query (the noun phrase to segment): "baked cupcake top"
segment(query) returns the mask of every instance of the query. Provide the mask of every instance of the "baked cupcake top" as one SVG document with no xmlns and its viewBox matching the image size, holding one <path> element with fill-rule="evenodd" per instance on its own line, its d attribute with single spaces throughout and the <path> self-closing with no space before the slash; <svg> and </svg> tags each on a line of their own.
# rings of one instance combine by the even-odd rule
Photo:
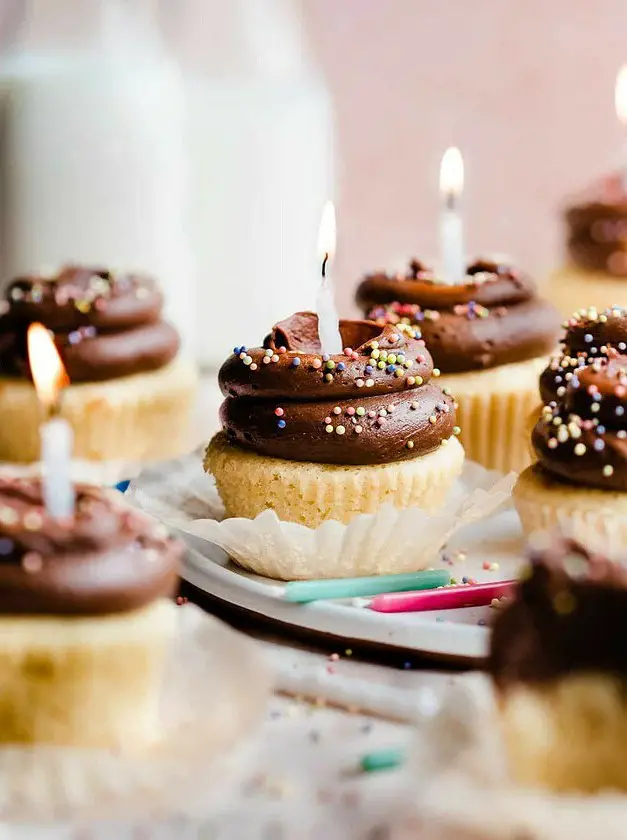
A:
<svg viewBox="0 0 627 840">
<path fill-rule="evenodd" d="M 416 260 L 412 260 L 406 273 L 392 275 L 382 272 L 366 276 L 357 288 L 356 298 L 366 315 L 380 324 L 416 325 L 425 339 L 436 363 L 444 374 L 483 369 L 534 358 L 551 352 L 558 338 L 560 317 L 552 305 L 537 297 L 534 283 L 529 277 L 506 264 L 481 259 L 468 265 L 466 282 L 455 285 L 441 283 L 429 268 Z"/>
<path fill-rule="evenodd" d="M 73 518 L 66 521 L 52 519 L 44 509 L 40 481 L 0 478 L 0 614 L 95 615 L 114 613 L 140 608 L 158 598 L 174 595 L 183 548 L 181 543 L 170 538 L 164 528 L 126 505 L 119 493 L 85 485 L 76 486 L 76 510 Z"/>
<path fill-rule="evenodd" d="M 0 305 L 0 376 L 29 377 L 26 343 L 27 328 L 32 322 L 40 322 L 54 333 L 56 343 L 71 382 L 101 381 L 161 368 L 174 358 L 179 348 L 179 338 L 174 328 L 162 320 L 163 298 L 154 281 L 150 278 L 129 274 L 118 274 L 99 268 L 66 266 L 53 276 L 27 276 L 18 278 L 10 284 Z"/>
<path fill-rule="evenodd" d="M 498 689 L 505 692 L 519 684 L 540 684 L 579 672 L 599 672 L 627 676 L 627 646 L 624 642 L 627 613 L 627 573 L 625 567 L 593 553 L 573 541 L 558 538 L 550 547 L 532 550 L 526 577 L 521 583 L 511 604 L 498 614 L 493 628 L 488 669 Z"/>
<path fill-rule="evenodd" d="M 317 315 L 302 311 L 277 324 L 260 348 L 237 347 L 220 369 L 219 384 L 226 398 L 220 410 L 221 422 L 230 440 L 265 455 L 292 460 L 337 464 L 365 465 L 400 460 L 431 452 L 459 431 L 455 424 L 455 406 L 452 398 L 431 381 L 431 377 L 439 375 L 419 333 L 412 328 L 399 329 L 390 325 L 382 327 L 370 321 L 340 321 L 340 331 L 345 348 L 343 355 L 328 356 L 321 353 Z"/>
<path fill-rule="evenodd" d="M 565 211 L 565 221 L 567 229 L 567 250 L 570 260 L 576 265 L 586 270 L 603 272 L 618 277 L 627 277 L 627 195 L 621 175 L 614 174 L 597 182 L 575 199 Z"/>
</svg>

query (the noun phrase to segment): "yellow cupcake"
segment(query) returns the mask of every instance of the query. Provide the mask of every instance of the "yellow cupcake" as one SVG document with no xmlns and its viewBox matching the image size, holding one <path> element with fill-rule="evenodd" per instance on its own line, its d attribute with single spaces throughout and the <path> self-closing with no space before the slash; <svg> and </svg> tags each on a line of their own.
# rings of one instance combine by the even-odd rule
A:
<svg viewBox="0 0 627 840">
<path fill-rule="evenodd" d="M 532 279 L 502 261 L 478 260 L 468 266 L 466 276 L 458 283 L 448 283 L 438 279 L 426 266 L 413 259 L 407 272 L 393 275 L 382 272 L 366 276 L 358 287 L 356 296 L 366 315 L 380 323 L 392 323 L 401 328 L 418 329 L 441 374 L 439 384 L 457 400 L 462 443 L 468 458 L 488 468 L 506 472 L 523 470 L 530 462 L 525 431 L 526 418 L 538 400 L 538 376 L 557 344 L 561 322 L 557 310 L 538 296 Z"/>
<path fill-rule="evenodd" d="M 554 476 L 537 464 L 526 469 L 519 477 L 513 489 L 513 500 L 524 530 L 528 534 L 549 529 L 559 528 L 584 544 L 598 546 L 613 556 L 621 553 L 627 542 L 627 493 L 567 483 Z"/>
<path fill-rule="evenodd" d="M 586 310 L 593 304 L 599 311 L 614 306 L 627 307 L 627 279 L 599 271 L 590 271 L 570 264 L 556 270 L 550 274 L 545 283 L 543 290 L 551 301 L 559 310 L 564 317 L 569 317 L 572 313 L 582 309 Z"/>
<path fill-rule="evenodd" d="M 198 381 L 196 367 L 185 358 L 180 357 L 161 369 L 106 381 L 74 384 L 65 389 L 60 414 L 70 422 L 74 431 L 74 454 L 76 458 L 88 460 L 159 460 L 177 456 L 190 450 L 194 443 L 190 439 L 190 428 Z M 39 428 L 41 421 L 41 410 L 33 385 L 25 380 L 0 378 L 0 410 L 2 414 L 2 431 L 0 435 L 0 461 L 28 463 L 39 460 L 40 446 Z"/>
<path fill-rule="evenodd" d="M 417 506 L 433 512 L 442 506 L 450 489 L 463 468 L 464 450 L 456 438 L 451 438 L 446 444 L 427 454 L 399 462 L 359 466 L 293 461 L 265 456 L 228 442 L 225 432 L 220 432 L 210 442 L 204 458 L 204 469 L 213 475 L 228 516 L 253 518 L 265 510 L 273 510 L 281 520 L 300 523 L 315 529 L 327 519 L 347 523 L 360 514 L 373 513 L 386 503 L 401 508 Z"/>
</svg>

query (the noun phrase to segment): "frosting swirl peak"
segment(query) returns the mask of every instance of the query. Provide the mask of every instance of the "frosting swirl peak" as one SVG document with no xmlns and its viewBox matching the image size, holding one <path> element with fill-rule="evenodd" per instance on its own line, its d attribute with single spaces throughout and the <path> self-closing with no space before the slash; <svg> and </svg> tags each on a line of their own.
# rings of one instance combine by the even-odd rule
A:
<svg viewBox="0 0 627 840">
<path fill-rule="evenodd" d="M 237 347 L 221 368 L 218 380 L 225 398 L 219 416 L 230 440 L 265 455 L 291 460 L 360 465 L 390 462 L 425 454 L 459 431 L 455 425 L 454 400 L 429 380 L 435 373 L 431 357 L 419 335 L 411 328 L 382 327 L 370 321 L 340 321 L 340 331 L 345 348 L 343 355 L 328 356 L 321 353 L 315 313 L 301 312 L 277 324 L 260 348 Z"/>
</svg>

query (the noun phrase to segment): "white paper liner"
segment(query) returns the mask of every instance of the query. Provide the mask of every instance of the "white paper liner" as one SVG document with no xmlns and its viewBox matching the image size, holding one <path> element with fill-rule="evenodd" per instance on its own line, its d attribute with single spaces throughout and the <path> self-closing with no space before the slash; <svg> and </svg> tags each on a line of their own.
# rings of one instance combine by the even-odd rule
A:
<svg viewBox="0 0 627 840">
<path fill-rule="evenodd" d="M 213 543 L 227 552 L 232 559 L 245 568 L 275 579 L 333 578 L 398 573 L 420 570 L 433 562 L 441 549 L 459 528 L 489 516 L 510 500 L 515 474 L 504 476 L 473 463 L 466 463 L 461 478 L 451 492 L 447 504 L 438 514 L 430 514 L 416 507 L 400 510 L 385 504 L 377 513 L 359 515 L 347 525 L 329 520 L 314 530 L 298 523 L 281 521 L 273 510 L 266 510 L 254 519 L 226 518 L 213 478 L 203 472 L 201 454 L 195 453 L 145 471 L 133 481 L 127 494 L 131 502 L 171 527 Z"/>
<path fill-rule="evenodd" d="M 260 647 L 188 603 L 178 609 L 177 632 L 168 662 L 162 697 L 163 722 L 160 741 L 141 754 L 131 755 L 113 751 L 50 747 L 13 747 L 0 749 L 0 822 L 68 820 L 120 819 L 125 818 L 162 819 L 174 812 L 192 814 L 205 810 L 210 797 L 219 793 L 237 761 L 236 743 L 247 737 L 263 716 L 271 685 L 270 670 Z"/>
<path fill-rule="evenodd" d="M 590 840 L 597 837 L 606 840 L 623 840 L 627 835 L 627 797 L 616 794 L 585 796 L 559 794 L 516 787 L 508 777 L 507 764 L 497 724 L 494 696 L 488 679 L 480 674 L 461 681 L 445 695 L 440 711 L 420 729 L 409 762 L 414 781 L 413 790 L 414 805 L 408 817 L 400 822 L 392 834 L 393 840 L 511 840 Z"/>
</svg>

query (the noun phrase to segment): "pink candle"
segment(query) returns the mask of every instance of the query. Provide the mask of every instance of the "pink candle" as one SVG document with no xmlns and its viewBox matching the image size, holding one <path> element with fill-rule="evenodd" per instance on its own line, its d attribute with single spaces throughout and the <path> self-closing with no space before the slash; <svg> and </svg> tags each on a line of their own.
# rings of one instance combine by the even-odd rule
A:
<svg viewBox="0 0 627 840">
<path fill-rule="evenodd" d="M 489 605 L 493 599 L 511 595 L 517 583 L 516 579 L 491 583 L 463 585 L 451 587 L 445 587 L 430 591 L 404 592 L 383 594 L 374 597 L 368 606 L 372 610 L 380 612 L 412 612 L 462 608 Z"/>
</svg>

